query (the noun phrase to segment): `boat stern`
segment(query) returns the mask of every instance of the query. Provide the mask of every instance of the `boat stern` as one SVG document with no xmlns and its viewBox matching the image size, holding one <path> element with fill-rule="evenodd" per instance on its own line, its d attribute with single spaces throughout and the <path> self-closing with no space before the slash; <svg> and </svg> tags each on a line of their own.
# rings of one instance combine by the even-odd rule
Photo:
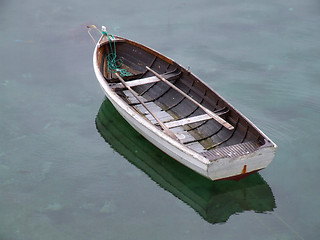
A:
<svg viewBox="0 0 320 240">
<path fill-rule="evenodd" d="M 208 177 L 213 180 L 239 180 L 249 175 L 265 168 L 270 164 L 274 157 L 277 149 L 277 145 L 270 141 L 258 148 L 253 142 L 244 143 L 226 147 L 214 150 L 210 153 L 207 153 L 206 157 L 210 159 L 210 163 L 208 166 Z"/>
</svg>

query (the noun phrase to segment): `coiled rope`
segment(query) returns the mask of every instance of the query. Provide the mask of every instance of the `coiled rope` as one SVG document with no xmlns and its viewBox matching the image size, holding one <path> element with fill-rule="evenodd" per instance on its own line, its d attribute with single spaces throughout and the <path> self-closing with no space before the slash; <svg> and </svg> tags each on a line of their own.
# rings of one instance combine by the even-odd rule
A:
<svg viewBox="0 0 320 240">
<path fill-rule="evenodd" d="M 108 33 L 106 30 L 106 28 L 103 28 L 101 32 L 102 32 L 102 34 L 107 36 L 109 44 L 110 49 L 110 53 L 106 56 L 106 58 L 108 65 L 108 70 L 113 73 L 117 73 L 116 72 L 120 73 L 120 76 L 130 76 L 133 74 L 131 73 L 125 69 L 124 69 L 120 67 L 124 64 L 123 63 L 122 59 L 118 58 L 117 59 L 116 48 L 115 39 L 113 35 Z M 113 41 L 113 45 L 112 43 Z"/>
</svg>

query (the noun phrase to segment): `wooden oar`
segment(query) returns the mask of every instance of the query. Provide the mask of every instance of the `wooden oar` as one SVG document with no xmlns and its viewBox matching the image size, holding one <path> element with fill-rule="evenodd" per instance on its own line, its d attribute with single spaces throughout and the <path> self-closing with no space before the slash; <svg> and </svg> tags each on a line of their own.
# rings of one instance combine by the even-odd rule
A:
<svg viewBox="0 0 320 240">
<path fill-rule="evenodd" d="M 170 136 L 172 138 L 178 141 L 180 141 L 179 140 L 175 134 L 165 126 L 165 124 L 155 115 L 154 114 L 146 105 L 143 101 L 141 101 L 136 93 L 124 80 L 118 73 L 115 73 L 115 74 L 120 81 L 133 95 L 143 106 L 153 117 L 159 124 L 166 134 Z"/>
<path fill-rule="evenodd" d="M 184 92 L 159 74 L 147 66 L 146 65 L 146 69 L 147 69 L 150 71 L 161 80 L 180 93 L 185 97 L 191 101 L 199 107 L 205 112 L 213 119 L 225 127 L 230 130 L 233 130 L 234 128 L 231 124 L 226 121 L 202 105 Z"/>
</svg>

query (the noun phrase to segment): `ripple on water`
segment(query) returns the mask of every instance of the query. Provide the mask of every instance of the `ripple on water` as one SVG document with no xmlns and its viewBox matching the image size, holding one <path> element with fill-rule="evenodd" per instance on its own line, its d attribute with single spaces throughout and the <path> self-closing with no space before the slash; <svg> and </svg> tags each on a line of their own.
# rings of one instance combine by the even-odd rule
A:
<svg viewBox="0 0 320 240">
<path fill-rule="evenodd" d="M 297 139 L 302 137 L 300 136 L 307 136 L 307 134 L 303 130 L 296 127 L 295 125 L 295 121 L 278 121 L 277 119 L 271 118 L 262 118 L 262 117 L 256 122 L 261 122 L 260 126 L 264 133 L 265 132 L 276 144 L 280 145 L 281 143 L 288 144 L 289 144 L 295 141 Z"/>
<path fill-rule="evenodd" d="M 303 76 L 295 76 L 291 78 L 268 79 L 268 80 L 252 86 L 247 94 L 248 97 L 251 97 L 252 104 L 258 105 L 261 111 L 260 115 L 254 117 L 263 124 L 260 125 L 268 135 L 274 136 L 275 140 L 283 141 L 285 140 L 291 142 L 295 139 L 299 138 L 304 139 L 308 139 L 308 128 L 318 129 L 315 119 L 319 119 L 320 111 L 320 97 L 318 84 L 310 81 L 304 81 Z M 257 100 L 254 102 L 254 97 Z"/>
</svg>

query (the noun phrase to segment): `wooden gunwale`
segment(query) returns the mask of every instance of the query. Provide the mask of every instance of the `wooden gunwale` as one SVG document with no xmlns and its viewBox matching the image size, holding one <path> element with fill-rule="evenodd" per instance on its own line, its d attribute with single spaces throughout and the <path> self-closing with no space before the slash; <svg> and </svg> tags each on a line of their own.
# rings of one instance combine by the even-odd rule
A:
<svg viewBox="0 0 320 240">
<path fill-rule="evenodd" d="M 152 69 L 153 65 L 158 57 L 168 63 L 166 70 L 172 65 L 176 65 L 172 60 L 144 46 L 129 40 L 124 40 L 120 38 L 120 40 L 116 39 L 116 43 L 118 42 L 130 44 L 148 52 L 155 56 L 152 61 L 148 66 Z M 187 124 L 189 129 L 185 129 L 188 131 L 195 131 L 199 128 L 207 125 L 210 120 L 205 120 L 200 123 L 191 123 Z M 240 121 L 244 124 L 245 131 L 242 138 L 238 141 L 242 142 L 246 141 L 247 135 L 250 129 L 248 124 L 240 120 L 239 116 L 236 122 L 237 127 Z M 175 117 L 175 121 L 186 119 L 196 112 L 200 108 L 197 106 L 191 111 L 189 111 L 186 115 L 182 116 Z M 173 108 L 177 108 L 185 98 L 184 95 L 179 101 L 162 109 L 165 111 L 170 112 Z M 234 109 L 225 103 L 221 106 L 227 107 L 229 109 L 222 114 L 230 114 L 226 118 L 235 117 L 234 113 Z M 197 91 L 198 87 L 194 87 L 195 81 L 193 77 L 189 79 L 191 80 L 191 85 L 189 82 L 188 87 L 187 94 L 190 94 L 191 91 Z M 147 98 L 147 102 L 155 102 L 168 93 L 170 88 L 161 93 L 161 94 L 151 99 Z M 211 138 L 223 129 L 219 128 L 215 132 L 211 132 L 210 136 L 204 136 L 194 141 L 202 141 Z M 140 92 L 136 92 L 140 95 L 143 95 L 160 82 L 153 82 L 146 88 Z M 235 128 L 227 138 L 220 142 L 215 144 L 212 148 L 222 144 L 230 140 L 233 136 L 237 129 Z M 203 102 L 207 100 L 210 101 L 210 98 L 206 94 L 208 88 L 204 88 L 205 91 L 201 97 L 200 103 L 203 104 Z M 216 101 L 214 107 L 214 111 L 217 109 L 220 99 L 218 95 L 214 92 L 211 92 L 211 96 L 213 93 L 216 97 Z M 138 79 L 140 79 L 148 73 L 145 70 Z M 182 84 L 184 84 L 184 81 L 178 79 Z M 130 105 L 134 105 L 139 103 L 129 103 Z M 184 76 L 186 77 L 190 74 L 189 72 Z M 176 67 L 172 72 L 176 71 L 177 69 Z M 191 142 L 185 142 L 186 145 Z M 189 124 L 193 124 L 193 126 L 189 126 Z M 180 70 L 184 71 L 183 69 Z M 197 96 L 200 97 L 200 95 Z"/>
<path fill-rule="evenodd" d="M 166 72 L 173 68 L 181 70 L 181 77 L 175 81 L 175 85 L 179 86 L 191 95 L 196 97 L 198 101 L 212 111 L 228 108 L 226 112 L 220 112 L 225 120 L 237 127 L 231 132 L 213 120 L 206 120 L 201 122 L 188 124 L 171 129 L 175 130 L 179 129 L 180 133 L 192 136 L 196 139 L 193 144 L 188 136 L 180 142 L 171 138 L 160 129 L 148 115 L 148 119 L 130 104 L 131 97 L 126 95 L 124 89 L 113 91 L 109 84 L 119 82 L 105 71 L 106 66 L 105 57 L 108 51 L 108 42 L 105 36 L 102 36 L 95 48 L 93 63 L 94 69 L 98 80 L 106 95 L 119 112 L 136 130 L 142 134 L 153 144 L 183 164 L 201 174 L 213 180 L 226 179 L 241 175 L 245 176 L 248 174 L 264 168 L 272 161 L 277 147 L 270 139 L 237 110 L 205 83 L 199 79 L 195 75 L 167 57 L 145 46 L 127 39 L 116 37 L 116 48 L 120 47 L 120 51 L 117 51 L 118 56 L 124 60 L 124 69 L 132 70 L 133 76 L 125 77 L 125 81 L 151 76 L 148 72 L 143 70 L 142 66 L 147 66 L 161 74 Z M 162 111 L 173 103 L 170 98 L 174 96 L 163 84 L 157 82 L 139 86 L 134 86 L 135 91 L 143 95 L 144 103 L 148 102 L 152 108 L 157 105 L 157 112 L 162 116 L 164 112 L 173 116 L 175 121 L 186 116 L 198 116 L 203 114 L 200 108 L 187 103 L 184 99 L 167 111 Z M 206 133 L 213 133 L 219 132 L 206 140 L 198 140 L 205 137 Z M 215 144 L 214 139 L 223 139 Z M 203 147 L 210 149 L 204 151 Z"/>
</svg>

